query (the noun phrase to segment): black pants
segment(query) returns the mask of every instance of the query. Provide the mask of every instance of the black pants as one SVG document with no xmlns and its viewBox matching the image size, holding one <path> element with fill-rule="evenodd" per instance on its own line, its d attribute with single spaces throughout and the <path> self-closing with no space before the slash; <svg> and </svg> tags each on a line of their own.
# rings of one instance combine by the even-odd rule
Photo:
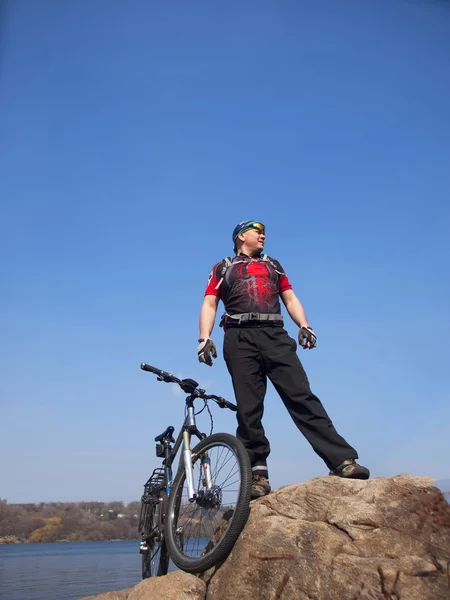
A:
<svg viewBox="0 0 450 600">
<path fill-rule="evenodd" d="M 357 452 L 338 434 L 320 401 L 311 391 L 307 376 L 297 355 L 297 344 L 282 327 L 268 326 L 264 327 L 235 327 L 227 329 L 224 339 L 224 357 L 231 376 L 238 408 L 237 417 L 238 422 L 237 435 L 248 451 L 253 470 L 263 473 L 267 468 L 266 461 L 270 451 L 270 445 L 262 426 L 263 406 L 268 377 L 283 401 L 295 424 L 311 445 L 314 450 L 324 461 L 329 469 L 334 469 L 345 460 L 351 458 L 358 458 Z"/>
</svg>

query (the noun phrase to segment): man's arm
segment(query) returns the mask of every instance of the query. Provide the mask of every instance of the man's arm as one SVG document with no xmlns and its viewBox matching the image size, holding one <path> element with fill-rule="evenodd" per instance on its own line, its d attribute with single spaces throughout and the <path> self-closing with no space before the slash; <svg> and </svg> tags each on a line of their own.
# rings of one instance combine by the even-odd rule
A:
<svg viewBox="0 0 450 600">
<path fill-rule="evenodd" d="M 302 347 L 306 349 L 311 349 L 315 347 L 317 342 L 316 336 L 309 324 L 304 310 L 302 304 L 296 296 L 292 289 L 290 289 L 280 293 L 283 302 L 290 316 L 300 329 L 299 334 L 299 342 Z"/>
<path fill-rule="evenodd" d="M 297 297 L 292 289 L 290 289 L 285 291 L 280 294 L 283 302 L 290 316 L 299 328 L 304 327 L 309 327 L 308 321 L 303 307 L 301 303 Z"/>
<path fill-rule="evenodd" d="M 219 296 L 212 295 L 208 294 L 204 298 L 200 314 L 200 339 L 205 339 L 209 338 L 213 329 L 214 324 L 217 311 L 218 304 L 220 299 Z"/>
</svg>

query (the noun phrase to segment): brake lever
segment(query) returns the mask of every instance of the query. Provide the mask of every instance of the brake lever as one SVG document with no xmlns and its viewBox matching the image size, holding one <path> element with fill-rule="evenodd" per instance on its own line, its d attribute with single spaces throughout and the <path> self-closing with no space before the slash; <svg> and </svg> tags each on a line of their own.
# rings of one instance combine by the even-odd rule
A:
<svg viewBox="0 0 450 600">
<path fill-rule="evenodd" d="M 216 402 L 220 408 L 225 409 L 223 408 L 227 408 L 227 403 L 225 399 L 221 397 L 216 397 Z"/>
</svg>

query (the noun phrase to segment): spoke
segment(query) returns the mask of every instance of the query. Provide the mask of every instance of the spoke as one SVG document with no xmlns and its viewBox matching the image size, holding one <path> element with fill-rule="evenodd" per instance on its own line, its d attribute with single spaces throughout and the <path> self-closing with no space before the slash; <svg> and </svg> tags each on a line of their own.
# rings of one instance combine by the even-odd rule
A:
<svg viewBox="0 0 450 600">
<path fill-rule="evenodd" d="M 195 545 L 196 553 L 194 554 L 198 555 L 199 553 L 199 539 L 201 538 L 197 537 L 196 540 L 196 547 Z"/>
<path fill-rule="evenodd" d="M 226 448 L 222 447 L 218 451 L 217 448 L 213 448 L 208 451 L 210 455 L 210 465 L 216 464 L 215 471 L 223 460 L 222 454 L 226 451 Z M 213 479 L 213 470 L 211 467 L 211 476 Z M 223 468 L 224 467 L 220 467 L 217 472 L 220 472 L 221 468 Z M 216 455 L 214 460 L 214 457 L 213 459 L 214 454 Z M 216 452 L 214 453 L 213 451 L 216 450 Z"/>
<path fill-rule="evenodd" d="M 231 478 L 238 474 L 239 475 L 240 475 L 240 471 L 238 467 L 236 471 L 235 469 L 234 471 L 229 473 L 226 478 L 222 481 L 221 486 L 220 484 L 221 489 L 224 489 L 226 487 L 225 485 L 229 480 Z M 229 485 L 236 483 L 238 481 L 240 481 L 240 476 L 238 479 L 228 484 Z"/>
<path fill-rule="evenodd" d="M 223 470 L 233 457 L 235 455 L 231 452 L 230 451 L 229 456 L 225 462 L 220 466 L 215 473 L 214 478 L 214 484 L 222 470 Z"/>
<path fill-rule="evenodd" d="M 228 458 L 227 457 L 229 454 L 229 449 L 223 446 L 220 448 L 220 452 L 215 452 L 218 454 L 217 459 L 217 465 L 221 465 L 220 464 L 222 460 L 223 463 L 218 472 L 225 466 L 230 459 L 232 457 Z M 227 460 L 224 459 L 227 458 Z"/>
<path fill-rule="evenodd" d="M 237 491 L 238 488 L 239 490 L 241 478 L 239 477 L 236 479 L 231 480 L 233 481 L 226 481 L 227 485 L 226 486 L 222 484 L 221 487 L 222 489 L 226 489 L 228 491 Z M 231 488 L 229 487 L 234 485 L 237 485 L 238 487 L 237 489 L 233 488 Z M 231 477 L 235 474 L 231 475 L 229 476 Z"/>
<path fill-rule="evenodd" d="M 217 515 L 219 514 L 219 513 L 216 513 L 211 521 L 215 520 L 214 521 L 213 530 L 213 535 L 217 529 L 220 525 L 222 518 L 222 513 L 220 513 L 220 518 L 220 521 Z"/>
<path fill-rule="evenodd" d="M 188 540 L 191 535 L 192 528 L 192 524 L 189 522 L 188 522 L 183 527 L 184 533 L 184 537 L 185 541 L 187 538 Z"/>
</svg>

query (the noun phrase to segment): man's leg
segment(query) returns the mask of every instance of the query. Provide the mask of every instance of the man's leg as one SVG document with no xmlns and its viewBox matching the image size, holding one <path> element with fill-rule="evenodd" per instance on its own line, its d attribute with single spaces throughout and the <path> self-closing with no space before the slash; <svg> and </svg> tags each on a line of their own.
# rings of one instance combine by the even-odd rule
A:
<svg viewBox="0 0 450 600">
<path fill-rule="evenodd" d="M 236 436 L 245 446 L 249 455 L 253 473 L 267 478 L 267 458 L 270 452 L 270 446 L 265 434 L 262 422 L 267 381 L 264 371 L 264 367 L 261 355 L 252 339 L 257 332 L 249 328 L 230 328 L 225 333 L 223 350 L 226 363 L 231 376 L 238 409 L 237 414 L 238 427 Z"/>
<path fill-rule="evenodd" d="M 302 365 L 297 355 L 297 344 L 286 332 L 283 328 L 264 328 L 266 335 L 264 341 L 264 354 L 266 372 L 283 401 L 297 427 L 310 443 L 314 450 L 324 461 L 330 470 L 333 470 L 345 460 L 358 458 L 356 450 L 347 443 L 345 439 L 338 434 L 318 397 L 311 392 L 310 385 Z"/>
</svg>

